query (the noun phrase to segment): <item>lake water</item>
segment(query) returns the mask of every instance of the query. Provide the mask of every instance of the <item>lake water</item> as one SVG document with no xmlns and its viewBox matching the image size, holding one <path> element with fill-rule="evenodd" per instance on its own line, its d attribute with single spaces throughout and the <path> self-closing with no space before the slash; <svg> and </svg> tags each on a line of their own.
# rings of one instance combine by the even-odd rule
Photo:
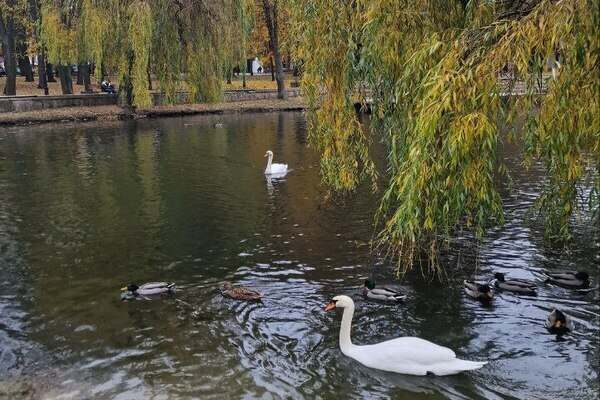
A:
<svg viewBox="0 0 600 400">
<path fill-rule="evenodd" d="M 530 221 L 527 211 L 539 192 L 543 181 L 539 166 L 527 172 L 520 167 L 518 148 L 506 145 L 501 155 L 512 174 L 512 187 L 500 184 L 506 212 L 506 225 L 493 231 L 479 247 L 453 251 L 443 262 L 450 274 L 444 283 L 424 283 L 417 272 L 396 285 L 409 296 L 405 304 L 389 305 L 363 301 L 359 289 L 367 276 L 381 283 L 394 283 L 392 266 L 369 255 L 368 241 L 373 234 L 372 221 L 378 198 L 363 187 L 352 199 L 329 201 L 319 180 L 317 155 L 307 147 L 305 116 L 299 112 L 250 115 L 212 116 L 0 129 L 0 398 L 25 379 L 42 398 L 149 399 L 222 399 L 598 399 L 600 307 L 597 293 L 578 293 L 541 283 L 537 298 L 499 294 L 490 308 L 464 297 L 460 281 L 469 276 L 489 280 L 495 271 L 507 272 L 510 276 L 533 279 L 540 268 L 586 270 L 598 281 L 600 233 L 584 214 L 575 220 L 575 242 L 566 249 L 549 247 L 538 225 Z M 357 303 L 352 336 L 356 344 L 373 343 L 403 335 L 418 336 L 452 348 L 461 358 L 491 361 L 481 370 L 448 377 L 411 377 L 371 370 L 342 355 L 337 344 L 341 313 L 323 313 L 323 305 L 337 294 L 351 295 Z M 176 297 L 157 301 L 121 302 L 119 288 L 130 282 L 156 281 L 174 281 L 179 289 Z M 217 290 L 224 280 L 256 288 L 265 294 L 264 304 L 249 304 L 223 298 Z M 561 339 L 546 332 L 543 323 L 552 307 L 559 307 L 573 318 L 575 331 Z M 266 181 L 263 173 L 266 149 L 274 150 L 276 162 L 286 161 L 292 170 L 284 180 Z"/>
</svg>

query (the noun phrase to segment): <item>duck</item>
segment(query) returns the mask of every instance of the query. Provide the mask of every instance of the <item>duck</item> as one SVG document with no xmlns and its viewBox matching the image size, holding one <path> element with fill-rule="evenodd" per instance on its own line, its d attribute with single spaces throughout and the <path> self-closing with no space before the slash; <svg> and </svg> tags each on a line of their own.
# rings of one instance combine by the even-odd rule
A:
<svg viewBox="0 0 600 400">
<path fill-rule="evenodd" d="M 272 163 L 273 157 L 273 152 L 269 149 L 264 156 L 269 158 L 268 159 L 267 165 L 265 169 L 265 175 L 279 175 L 287 173 L 288 168 L 288 164 L 284 164 Z"/>
<path fill-rule="evenodd" d="M 590 283 L 589 273 L 581 271 L 572 272 L 574 271 L 554 272 L 542 271 L 546 278 L 545 283 L 552 283 L 562 287 L 576 289 L 583 289 L 589 287 Z"/>
<path fill-rule="evenodd" d="M 357 361 L 367 367 L 402 374 L 422 376 L 432 374 L 440 376 L 460 373 L 464 371 L 475 370 L 484 366 L 487 362 L 481 361 L 468 361 L 457 358 L 455 352 L 450 349 L 417 337 L 401 337 L 370 345 L 356 345 L 351 342 L 351 328 L 354 309 L 354 301 L 349 297 L 344 295 L 334 296 L 325 308 L 326 313 L 339 308 L 343 309 L 343 313 L 339 336 L 339 348 L 344 355 Z"/>
<path fill-rule="evenodd" d="M 538 293 L 536 291 L 537 287 L 535 283 L 528 280 L 512 278 L 507 280 L 504 273 L 496 272 L 494 275 L 495 279 L 494 283 L 495 287 L 501 289 L 518 293 L 529 295 L 535 295 Z"/>
<path fill-rule="evenodd" d="M 464 286 L 466 294 L 475 299 L 483 301 L 491 301 L 494 295 L 494 291 L 492 287 L 488 284 L 483 283 L 479 283 L 471 280 L 464 280 Z"/>
<path fill-rule="evenodd" d="M 397 291 L 386 287 L 376 287 L 375 282 L 371 280 L 367 279 L 364 283 L 363 292 L 364 297 L 371 299 L 390 302 L 398 302 L 402 301 L 407 297 Z"/>
<path fill-rule="evenodd" d="M 135 283 L 131 283 L 125 287 L 121 288 L 121 291 L 124 292 L 123 299 L 135 298 L 141 296 L 153 296 L 171 294 L 175 293 L 175 284 L 168 282 L 151 282 L 149 283 L 145 283 L 140 286 Z"/>
<path fill-rule="evenodd" d="M 559 334 L 563 334 L 568 332 L 572 330 L 572 326 L 570 318 L 560 310 L 554 309 L 548 316 L 545 325 L 548 330 L 552 333 Z"/>
<path fill-rule="evenodd" d="M 249 301 L 261 301 L 263 297 L 262 294 L 254 290 L 239 286 L 240 287 L 234 287 L 231 282 L 224 282 L 221 292 L 223 296 L 238 300 Z"/>
</svg>

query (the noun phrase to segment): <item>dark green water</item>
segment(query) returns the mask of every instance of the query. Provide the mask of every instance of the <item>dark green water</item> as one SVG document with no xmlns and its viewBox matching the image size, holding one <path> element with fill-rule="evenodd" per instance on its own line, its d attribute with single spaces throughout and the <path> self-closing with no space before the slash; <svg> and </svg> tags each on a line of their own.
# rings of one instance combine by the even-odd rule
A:
<svg viewBox="0 0 600 400">
<path fill-rule="evenodd" d="M 445 262 L 448 269 L 461 265 L 445 284 L 424 284 L 416 273 L 399 286 L 409 295 L 405 305 L 386 305 L 364 302 L 358 289 L 365 277 L 373 275 L 381 282 L 392 282 L 390 265 L 371 259 L 364 244 L 371 236 L 376 197 L 364 190 L 343 203 L 327 202 L 318 177 L 318 158 L 306 145 L 305 117 L 299 113 L 285 113 L 0 129 L 0 390 L 21 377 L 31 381 L 48 398 L 149 399 L 203 398 L 386 399 L 596 399 L 598 395 L 600 310 L 597 293 L 581 294 L 541 284 L 537 298 L 499 294 L 491 308 L 465 298 L 458 281 L 470 275 L 489 279 L 495 270 L 531 280 L 539 268 L 587 270 L 598 283 L 600 236 L 585 214 L 575 221 L 575 244 L 567 249 L 553 249 L 544 244 L 540 230 L 526 220 L 526 212 L 538 194 L 542 181 L 539 170 L 522 171 L 516 148 L 505 147 L 502 154 L 514 180 L 512 190 L 503 189 L 507 223 L 478 248 L 478 263 L 470 251 L 452 253 Z M 371 370 L 342 355 L 337 344 L 340 315 L 322 313 L 322 306 L 335 294 L 350 294 L 357 302 L 352 337 L 356 344 L 373 343 L 403 335 L 415 335 L 452 348 L 463 358 L 491 361 L 480 371 L 448 377 L 409 377 Z M 120 302 L 119 288 L 130 281 L 174 280 L 180 289 L 176 297 L 195 307 L 199 315 L 193 319 L 189 306 L 176 300 Z M 266 295 L 265 304 L 247 304 L 225 299 L 215 290 L 225 279 L 257 288 Z M 560 340 L 545 331 L 543 323 L 552 307 L 559 307 L 573 317 L 576 331 Z M 267 148 L 294 170 L 283 180 L 266 182 L 263 172 Z M 224 128 L 214 128 L 215 122 L 224 122 Z"/>
</svg>

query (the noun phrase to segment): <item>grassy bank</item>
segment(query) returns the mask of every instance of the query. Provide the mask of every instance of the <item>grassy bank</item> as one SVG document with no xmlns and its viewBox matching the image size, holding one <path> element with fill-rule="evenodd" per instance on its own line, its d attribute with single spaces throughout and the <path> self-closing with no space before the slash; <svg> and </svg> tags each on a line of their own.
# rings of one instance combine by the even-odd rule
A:
<svg viewBox="0 0 600 400">
<path fill-rule="evenodd" d="M 270 74 L 262 74 L 264 75 L 246 76 L 246 89 L 258 90 L 267 89 L 276 89 L 276 82 L 272 80 Z M 34 82 L 25 82 L 25 77 L 17 76 L 17 83 L 16 92 L 18 96 L 44 96 L 43 90 L 38 88 L 37 75 Z M 235 76 L 230 83 L 223 82 L 223 90 L 244 90 L 241 76 Z M 57 79 L 57 82 L 48 82 L 49 95 L 53 95 L 57 96 L 62 94 L 60 83 Z M 73 77 L 73 94 L 79 94 L 84 92 L 84 85 L 77 85 L 75 77 Z M 291 83 L 296 79 L 289 74 L 286 74 L 285 81 L 286 88 L 291 87 Z M 159 92 L 160 84 L 156 79 L 152 79 L 152 87 L 156 90 L 151 90 L 151 92 Z M 100 92 L 100 86 L 92 76 L 92 90 L 95 92 Z M 189 89 L 183 81 L 178 89 L 182 91 L 188 91 Z M 6 77 L 0 77 L 0 89 L 4 88 Z M 111 77 L 112 83 L 116 85 L 117 78 Z M 2 90 L 0 90 L 0 97 L 2 97 Z"/>
</svg>

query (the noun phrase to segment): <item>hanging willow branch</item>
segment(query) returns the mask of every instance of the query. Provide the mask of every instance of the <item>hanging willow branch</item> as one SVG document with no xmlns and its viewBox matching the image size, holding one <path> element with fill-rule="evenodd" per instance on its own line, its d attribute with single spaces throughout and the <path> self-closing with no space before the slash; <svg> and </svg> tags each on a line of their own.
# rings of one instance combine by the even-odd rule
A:
<svg viewBox="0 0 600 400">
<path fill-rule="evenodd" d="M 496 157 L 501 127 L 523 117 L 528 119 L 521 133 L 526 161 L 542 160 L 547 169 L 548 181 L 538 204 L 546 223 L 549 236 L 568 239 L 570 219 L 574 211 L 580 181 L 590 172 L 594 175 L 589 204 L 598 216 L 600 155 L 600 60 L 599 3 L 585 0 L 539 1 L 443 1 L 439 0 L 395 1 L 387 0 L 350 2 L 295 0 L 290 8 L 300 43 L 296 55 L 305 62 L 304 88 L 315 111 L 310 141 L 323 153 L 322 172 L 325 182 L 336 188 L 353 188 L 365 171 L 347 166 L 368 166 L 367 140 L 353 141 L 358 128 L 356 117 L 351 111 L 351 99 L 357 87 L 365 84 L 370 90 L 373 103 L 373 134 L 381 134 L 388 147 L 389 180 L 383 195 L 377 219 L 380 230 L 377 243 L 399 262 L 399 272 L 405 272 L 425 254 L 429 270 L 439 272 L 438 252 L 440 240 L 448 240 L 460 229 L 466 228 L 481 237 L 488 227 L 503 223 L 502 204 L 494 182 L 500 168 Z M 499 72 L 508 65 L 527 90 L 518 97 L 503 102 L 501 95 L 511 94 L 499 82 Z M 556 79 L 542 78 L 542 71 L 558 55 L 561 67 L 554 66 Z"/>
</svg>

